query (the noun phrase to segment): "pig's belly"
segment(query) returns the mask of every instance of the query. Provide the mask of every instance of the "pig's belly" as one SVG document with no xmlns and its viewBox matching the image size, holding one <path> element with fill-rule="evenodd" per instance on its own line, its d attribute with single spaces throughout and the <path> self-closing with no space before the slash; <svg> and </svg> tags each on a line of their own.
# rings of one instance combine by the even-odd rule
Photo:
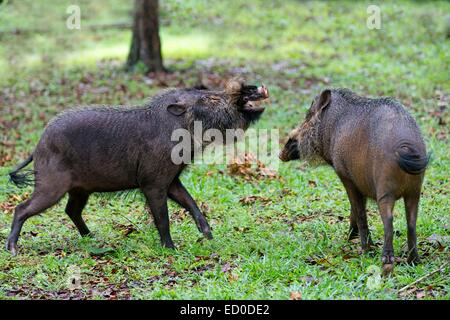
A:
<svg viewBox="0 0 450 320">
<path fill-rule="evenodd" d="M 104 158 L 98 155 L 94 159 L 90 157 L 89 158 L 86 153 L 82 156 L 64 157 L 52 157 L 51 162 L 56 162 L 56 165 L 49 164 L 36 170 L 38 173 L 44 171 L 44 175 L 56 175 L 56 180 L 58 175 L 65 176 L 69 175 L 71 182 L 70 184 L 72 189 L 80 189 L 92 192 L 97 192 L 116 191 L 137 188 L 138 184 L 137 171 L 138 165 L 137 161 L 112 160 L 111 158 Z M 53 168 L 53 170 L 48 170 L 48 168 Z"/>
<path fill-rule="evenodd" d="M 132 173 L 125 170 L 117 170 L 112 173 L 105 172 L 100 170 L 89 170 L 89 172 L 86 171 L 80 174 L 80 173 L 74 170 L 71 174 L 73 182 L 73 187 L 82 189 L 93 192 L 98 192 L 117 191 L 136 188 L 138 187 L 136 172 Z"/>
</svg>

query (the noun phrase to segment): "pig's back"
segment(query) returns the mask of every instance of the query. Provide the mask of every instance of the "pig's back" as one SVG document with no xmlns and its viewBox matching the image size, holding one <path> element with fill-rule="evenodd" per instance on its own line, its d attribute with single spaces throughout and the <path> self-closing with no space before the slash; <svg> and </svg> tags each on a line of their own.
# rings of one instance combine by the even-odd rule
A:
<svg viewBox="0 0 450 320">
<path fill-rule="evenodd" d="M 379 98 L 368 98 L 359 96 L 347 89 L 339 89 L 334 92 L 333 98 L 337 105 L 335 112 L 337 114 L 335 126 L 337 136 L 342 135 L 354 145 L 358 145 L 366 141 L 368 147 L 379 150 L 391 151 L 396 148 L 399 142 L 406 140 L 416 144 L 418 149 L 425 152 L 425 147 L 420 130 L 416 122 L 401 103 L 392 98 L 387 97 Z"/>
<path fill-rule="evenodd" d="M 424 147 L 423 139 L 418 126 L 416 122 L 410 114 L 405 109 L 401 104 L 397 103 L 380 106 L 374 113 L 374 120 L 371 124 L 371 129 L 373 129 L 374 135 L 374 139 L 385 142 L 387 147 L 388 146 L 393 143 L 393 140 L 410 140 L 416 143 L 418 147 Z M 380 139 L 382 136 L 384 140 Z"/>
<path fill-rule="evenodd" d="M 92 107 L 94 108 L 74 109 L 63 113 L 54 118 L 47 126 L 42 136 L 41 140 L 63 145 L 69 143 L 70 147 L 78 151 L 86 151 L 92 148 L 99 149 L 103 154 L 107 154 L 112 150 L 133 146 L 141 145 L 154 139 L 165 136 L 165 131 L 171 131 L 168 124 L 164 122 L 158 110 L 153 110 L 146 108 L 135 108 L 129 109 L 121 107 Z"/>
</svg>

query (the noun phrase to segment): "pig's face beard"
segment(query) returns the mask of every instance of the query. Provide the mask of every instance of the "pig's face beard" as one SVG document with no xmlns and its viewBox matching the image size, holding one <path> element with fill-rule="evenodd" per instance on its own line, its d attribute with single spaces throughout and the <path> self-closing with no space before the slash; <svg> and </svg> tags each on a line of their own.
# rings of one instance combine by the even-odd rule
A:
<svg viewBox="0 0 450 320">
<path fill-rule="evenodd" d="M 325 162 L 324 161 L 321 155 L 321 147 L 319 131 L 319 119 L 316 118 L 304 123 L 297 131 L 295 135 L 297 142 L 299 160 L 303 160 L 307 162 L 310 166 L 317 166 Z"/>
<path fill-rule="evenodd" d="M 248 109 L 239 111 L 247 124 L 247 127 L 251 124 L 259 120 L 264 111 L 264 107 L 251 107 Z"/>
<path fill-rule="evenodd" d="M 226 105 L 218 105 L 213 108 L 198 107 L 194 107 L 188 115 L 188 126 L 191 132 L 194 133 L 194 123 L 197 122 L 201 123 L 202 128 L 203 132 L 210 129 L 215 129 L 220 131 L 225 136 L 227 129 L 241 129 L 246 130 L 248 126 L 246 119 L 235 109 L 237 108 L 232 108 Z"/>
<path fill-rule="evenodd" d="M 246 130 L 251 124 L 259 119 L 265 109 L 261 104 L 261 100 L 268 99 L 268 89 L 264 86 L 259 87 L 253 86 L 245 86 L 239 83 L 231 82 L 236 88 L 227 88 L 228 92 L 224 95 L 218 94 L 210 97 L 204 96 L 201 100 L 207 102 L 194 104 L 188 111 L 187 116 L 188 127 L 193 130 L 195 120 L 201 122 L 203 130 L 216 129 L 220 131 L 225 135 L 227 129 L 239 129 Z"/>
<path fill-rule="evenodd" d="M 198 118 L 209 119 L 205 123 L 205 130 L 210 129 L 217 129 L 225 133 L 227 129 L 246 130 L 248 129 L 250 125 L 259 120 L 265 109 L 261 104 L 261 101 L 249 101 L 242 106 L 234 104 L 229 102 L 219 110 L 213 110 L 214 114 L 209 116 Z"/>
</svg>

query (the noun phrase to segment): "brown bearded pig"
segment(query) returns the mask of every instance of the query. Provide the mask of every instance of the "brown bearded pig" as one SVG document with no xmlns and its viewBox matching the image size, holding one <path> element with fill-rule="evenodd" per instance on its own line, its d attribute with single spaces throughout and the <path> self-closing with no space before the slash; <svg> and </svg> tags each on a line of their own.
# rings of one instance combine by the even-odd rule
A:
<svg viewBox="0 0 450 320">
<path fill-rule="evenodd" d="M 368 250 L 371 243 L 367 221 L 366 208 L 366 198 L 376 199 L 384 226 L 384 244 L 382 258 L 384 274 L 392 272 L 394 261 L 393 238 L 393 210 L 395 201 L 400 198 L 404 199 L 406 211 L 408 246 L 409 251 L 408 262 L 418 263 L 419 259 L 416 240 L 416 222 L 422 182 L 429 159 L 421 133 L 416 123 L 400 103 L 390 98 L 371 99 L 359 96 L 347 89 L 326 89 L 314 99 L 304 122 L 290 133 L 289 139 L 280 154 L 280 160 L 285 161 L 300 159 L 312 161 L 324 161 L 333 167 L 345 187 L 351 204 L 350 227 L 350 238 L 360 237 L 363 250 Z"/>
<path fill-rule="evenodd" d="M 78 109 L 62 113 L 48 124 L 33 153 L 10 174 L 11 180 L 18 185 L 27 183 L 27 174 L 18 172 L 34 160 L 34 191 L 30 198 L 16 207 L 10 235 L 7 240 L 6 249 L 16 255 L 18 237 L 23 224 L 29 217 L 36 215 L 57 203 L 67 192 L 69 196 L 65 210 L 82 236 L 90 233 L 81 215 L 91 193 L 96 192 L 108 192 L 139 188 L 146 198 L 161 238 L 162 245 L 171 248 L 175 247 L 170 235 L 167 202 L 169 197 L 190 212 L 199 230 L 208 238 L 212 238 L 210 227 L 195 202 L 180 181 L 179 176 L 187 164 L 174 164 L 171 157 L 171 150 L 179 141 L 172 141 L 171 136 L 175 129 L 186 129 L 192 132 L 194 121 L 201 121 L 203 130 L 217 129 L 224 133 L 228 129 L 245 129 L 263 113 L 264 107 L 259 105 L 259 101 L 268 98 L 268 88 L 245 85 L 243 81 L 235 79 L 228 82 L 224 91 L 189 89 L 175 89 L 166 91 L 155 97 L 147 105 L 132 108 L 104 107 Z"/>
</svg>

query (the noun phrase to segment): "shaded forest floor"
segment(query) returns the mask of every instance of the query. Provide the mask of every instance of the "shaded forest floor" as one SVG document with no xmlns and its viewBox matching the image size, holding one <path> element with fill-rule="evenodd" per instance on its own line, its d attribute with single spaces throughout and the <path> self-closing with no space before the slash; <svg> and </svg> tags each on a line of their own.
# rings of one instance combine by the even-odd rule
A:
<svg viewBox="0 0 450 320">
<path fill-rule="evenodd" d="M 374 284 L 373 265 L 380 266 L 383 232 L 383 227 L 374 202 L 368 205 L 369 224 L 377 248 L 369 254 L 360 254 L 358 243 L 346 241 L 350 208 L 344 189 L 332 169 L 327 167 L 309 168 L 299 162 L 281 164 L 277 177 L 249 179 L 231 174 L 225 166 L 193 165 L 182 175 L 182 181 L 204 210 L 213 228 L 214 240 L 208 241 L 202 238 L 188 214 L 171 202 L 170 207 L 171 230 L 178 251 L 161 248 L 158 235 L 139 194 L 91 197 L 84 216 L 94 238 L 81 239 L 64 211 L 66 198 L 45 213 L 27 221 L 21 234 L 19 255 L 15 257 L 0 249 L 0 298 L 189 299 L 287 299 L 291 298 L 317 299 L 450 299 L 449 267 L 400 293 L 399 289 L 441 266 L 449 257 L 450 234 L 449 173 L 449 118 L 447 109 L 449 89 L 449 40 L 445 38 L 445 17 L 450 11 L 449 2 L 391 2 L 382 6 L 382 30 L 367 30 L 367 2 L 350 2 L 243 1 L 163 1 L 161 9 L 163 52 L 166 66 L 173 71 L 168 75 L 144 75 L 141 67 L 131 74 L 123 71 L 131 34 L 130 30 L 114 28 L 92 29 L 91 25 L 129 22 L 132 6 L 124 1 L 71 1 L 81 5 L 82 30 L 69 30 L 65 28 L 66 8 L 63 2 L 26 0 L 0 7 L 0 244 L 5 243 L 15 206 L 29 195 L 31 188 L 20 190 L 8 183 L 7 172 L 33 150 L 46 123 L 60 111 L 79 105 L 102 104 L 138 105 L 148 97 L 168 86 L 184 87 L 213 82 L 238 73 L 254 83 L 264 82 L 271 90 L 271 102 L 256 128 L 279 128 L 281 138 L 301 121 L 314 95 L 325 87 L 348 87 L 363 95 L 397 97 L 418 121 L 433 156 L 424 184 L 417 230 L 422 265 L 406 265 L 406 225 L 401 200 L 396 205 L 394 224 L 397 264 L 394 275 Z M 80 288 L 71 287 L 69 281 L 79 272 Z"/>
</svg>

